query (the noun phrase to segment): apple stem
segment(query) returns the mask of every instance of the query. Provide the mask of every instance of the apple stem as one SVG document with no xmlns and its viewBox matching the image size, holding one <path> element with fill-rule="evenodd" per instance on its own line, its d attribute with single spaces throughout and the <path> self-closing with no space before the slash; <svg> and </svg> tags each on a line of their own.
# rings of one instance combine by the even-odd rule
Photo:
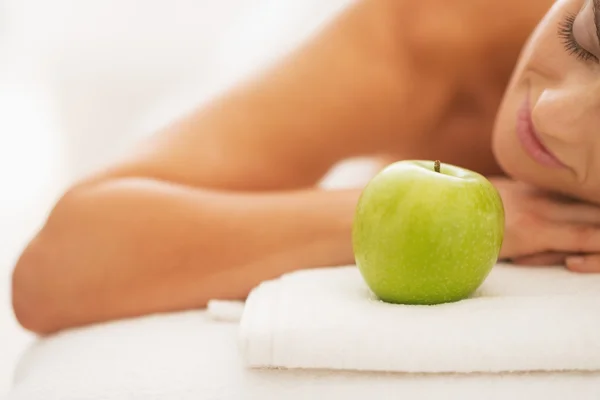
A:
<svg viewBox="0 0 600 400">
<path fill-rule="evenodd" d="M 434 171 L 439 173 L 440 171 L 440 165 L 441 165 L 439 160 L 435 160 L 434 165 Z"/>
</svg>

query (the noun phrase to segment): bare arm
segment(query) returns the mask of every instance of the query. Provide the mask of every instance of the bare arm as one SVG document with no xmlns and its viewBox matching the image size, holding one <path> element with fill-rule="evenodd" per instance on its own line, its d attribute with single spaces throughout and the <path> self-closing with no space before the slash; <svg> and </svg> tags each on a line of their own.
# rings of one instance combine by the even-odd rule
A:
<svg viewBox="0 0 600 400">
<path fill-rule="evenodd" d="M 163 131 L 127 160 L 72 187 L 57 204 L 40 233 L 35 237 L 19 259 L 13 277 L 13 304 L 19 322 L 32 331 L 49 332 L 98 321 L 204 306 L 210 297 L 243 298 L 256 283 L 294 269 L 351 262 L 350 231 L 357 191 L 321 192 L 313 186 L 336 161 L 356 155 L 377 153 L 407 131 L 404 142 L 408 147 L 430 120 L 447 93 L 441 74 L 415 67 L 404 42 L 395 40 L 397 31 L 384 4 L 394 3 L 381 0 L 359 1 L 316 38 L 263 76 L 240 87 Z"/>
<path fill-rule="evenodd" d="M 270 193 L 220 193 L 146 179 L 124 178 L 102 182 L 67 197 L 55 210 L 47 226 L 24 254 L 15 274 L 16 289 L 15 306 L 26 325 L 31 317 L 26 314 L 34 305 L 45 313 L 34 318 L 33 329 L 48 331 L 81 324 L 149 313 L 203 307 L 210 298 L 240 299 L 259 282 L 299 268 L 352 263 L 349 232 L 357 193 L 353 191 L 325 192 L 310 190 Z"/>
</svg>

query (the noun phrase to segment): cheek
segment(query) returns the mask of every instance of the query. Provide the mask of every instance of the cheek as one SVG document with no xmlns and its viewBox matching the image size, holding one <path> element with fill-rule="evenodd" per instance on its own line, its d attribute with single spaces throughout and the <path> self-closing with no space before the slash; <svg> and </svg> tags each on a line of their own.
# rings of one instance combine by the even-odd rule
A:
<svg viewBox="0 0 600 400">
<path fill-rule="evenodd" d="M 547 14 L 539 24 L 528 40 L 522 51 L 497 115 L 493 135 L 493 150 L 499 164 L 508 174 L 519 180 L 534 181 L 539 173 L 537 167 L 522 150 L 516 135 L 516 123 L 517 111 L 530 90 L 532 97 L 536 97 L 546 88 L 560 85 L 577 61 L 566 52 L 558 35 L 558 28 L 560 23 L 566 15 L 577 11 L 581 5 L 582 1 L 558 1 Z"/>
</svg>

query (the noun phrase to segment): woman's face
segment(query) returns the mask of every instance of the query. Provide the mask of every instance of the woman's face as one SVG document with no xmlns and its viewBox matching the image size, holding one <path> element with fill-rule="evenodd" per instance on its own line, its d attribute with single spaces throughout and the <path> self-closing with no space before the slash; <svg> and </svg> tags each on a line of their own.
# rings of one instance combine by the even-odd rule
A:
<svg viewBox="0 0 600 400">
<path fill-rule="evenodd" d="M 600 203 L 600 39 L 600 0 L 558 0 L 537 27 L 523 50 L 497 116 L 494 132 L 493 147 L 498 161 L 507 174 L 518 180 L 573 197 Z"/>
</svg>

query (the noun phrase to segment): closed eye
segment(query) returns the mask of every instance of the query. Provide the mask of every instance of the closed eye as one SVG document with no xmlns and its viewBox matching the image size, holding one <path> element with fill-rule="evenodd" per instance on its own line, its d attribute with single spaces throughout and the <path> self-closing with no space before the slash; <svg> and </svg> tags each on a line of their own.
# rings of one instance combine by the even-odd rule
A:
<svg viewBox="0 0 600 400">
<path fill-rule="evenodd" d="M 559 25 L 558 34 L 566 50 L 570 55 L 574 56 L 579 60 L 586 62 L 592 61 L 596 63 L 600 62 L 596 56 L 584 48 L 578 43 L 573 33 L 573 28 L 576 16 L 575 14 L 568 14 Z"/>
</svg>

